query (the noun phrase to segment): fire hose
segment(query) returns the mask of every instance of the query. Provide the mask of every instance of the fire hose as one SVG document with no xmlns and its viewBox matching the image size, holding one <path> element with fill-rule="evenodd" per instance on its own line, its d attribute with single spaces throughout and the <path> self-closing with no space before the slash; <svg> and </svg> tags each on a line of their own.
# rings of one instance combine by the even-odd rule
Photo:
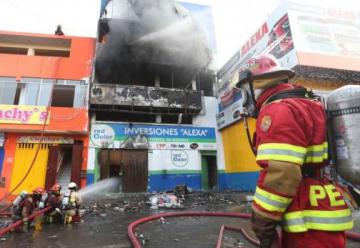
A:
<svg viewBox="0 0 360 248">
<path fill-rule="evenodd" d="M 142 248 L 141 244 L 137 239 L 135 233 L 135 228 L 142 224 L 156 220 L 161 218 L 172 217 L 197 216 L 197 217 L 201 216 L 220 217 L 237 217 L 247 219 L 251 218 L 251 214 L 243 213 L 219 212 L 169 212 L 167 213 L 162 213 L 149 216 L 142 218 L 130 223 L 128 226 L 128 236 L 134 248 Z M 360 233 L 353 232 L 349 231 L 345 231 L 346 238 L 356 242 L 360 242 Z M 238 229 L 248 241 L 258 247 L 260 247 L 258 241 L 248 235 L 243 228 Z M 222 246 L 219 246 L 219 239 L 217 243 L 217 248 Z M 232 229 L 236 228 L 227 227 L 225 228 Z M 221 234 L 224 229 L 222 226 Z"/>
<path fill-rule="evenodd" d="M 224 217 L 232 217 L 245 218 L 247 219 L 251 217 L 251 215 L 246 213 L 242 213 L 222 212 L 169 212 L 167 213 L 162 213 L 149 216 L 139 219 L 129 224 L 128 229 L 128 236 L 134 248 L 140 248 L 142 247 L 140 243 L 137 239 L 134 233 L 136 227 L 147 222 L 148 222 L 165 217 L 163 218 L 170 217 L 197 216 Z M 249 240 L 251 243 L 255 242 L 257 241 L 253 239 L 247 235 L 245 235 L 245 238 Z"/>
<path fill-rule="evenodd" d="M 23 220 L 19 220 L 11 224 L 5 228 L 1 229 L 0 232 L 0 237 L 7 233 L 8 232 L 19 226 L 23 223 Z M 34 213 L 27 217 L 28 220 L 30 221 L 34 219 L 36 217 L 43 214 L 44 213 L 51 209 L 51 206 L 49 206 Z"/>
</svg>

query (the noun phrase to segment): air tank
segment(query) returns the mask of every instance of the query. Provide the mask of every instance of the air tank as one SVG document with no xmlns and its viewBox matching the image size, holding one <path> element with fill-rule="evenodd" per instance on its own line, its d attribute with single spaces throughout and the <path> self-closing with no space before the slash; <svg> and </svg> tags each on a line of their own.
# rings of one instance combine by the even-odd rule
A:
<svg viewBox="0 0 360 248">
<path fill-rule="evenodd" d="M 336 90 L 327 96 L 327 106 L 330 116 L 330 125 L 332 128 L 332 133 L 335 151 L 336 153 L 336 170 L 341 177 L 347 181 L 356 185 L 360 185 L 360 85 L 347 85 Z"/>
</svg>

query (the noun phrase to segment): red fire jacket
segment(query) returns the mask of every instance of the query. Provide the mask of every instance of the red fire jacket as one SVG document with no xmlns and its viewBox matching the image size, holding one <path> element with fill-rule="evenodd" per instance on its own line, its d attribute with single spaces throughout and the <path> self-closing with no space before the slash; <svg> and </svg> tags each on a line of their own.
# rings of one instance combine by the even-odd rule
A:
<svg viewBox="0 0 360 248">
<path fill-rule="evenodd" d="M 305 171 L 318 171 L 327 164 L 328 156 L 328 145 L 326 135 L 326 115 L 323 107 L 319 101 L 301 98 L 287 98 L 266 104 L 266 100 L 275 93 L 295 88 L 290 84 L 281 84 L 264 91 L 257 102 L 260 111 L 256 125 L 256 147 L 257 153 L 256 160 L 263 169 L 260 173 L 252 207 L 258 212 L 283 222 L 284 238 L 285 247 L 345 247 L 344 230 L 351 229 L 353 225 L 351 214 L 342 196 L 332 183 L 325 178 L 321 178 L 319 173 L 311 173 L 311 177 L 304 176 L 299 186 L 295 197 L 287 195 L 283 192 L 273 190 L 263 185 L 267 172 L 268 161 L 282 161 L 297 164 Z"/>
</svg>

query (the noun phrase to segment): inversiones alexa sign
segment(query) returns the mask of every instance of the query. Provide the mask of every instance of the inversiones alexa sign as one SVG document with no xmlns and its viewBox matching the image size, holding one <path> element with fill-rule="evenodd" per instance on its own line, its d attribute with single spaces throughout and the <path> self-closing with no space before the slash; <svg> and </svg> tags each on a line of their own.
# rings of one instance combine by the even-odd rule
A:
<svg viewBox="0 0 360 248">
<path fill-rule="evenodd" d="M 178 150 L 189 149 L 212 150 L 216 150 L 216 143 L 215 128 L 203 127 L 164 125 L 131 124 L 127 123 L 120 123 L 116 124 L 112 123 L 106 124 L 94 124 L 91 129 L 91 143 L 96 147 L 104 147 L 104 144 L 111 147 L 120 148 L 122 143 L 123 143 L 130 138 L 145 137 L 149 143 L 149 149 L 171 149 Z"/>
</svg>

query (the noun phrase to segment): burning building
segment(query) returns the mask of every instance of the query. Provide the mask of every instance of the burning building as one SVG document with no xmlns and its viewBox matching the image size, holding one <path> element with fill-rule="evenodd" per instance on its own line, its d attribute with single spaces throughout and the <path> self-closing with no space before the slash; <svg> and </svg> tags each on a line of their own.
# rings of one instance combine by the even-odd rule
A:
<svg viewBox="0 0 360 248">
<path fill-rule="evenodd" d="M 203 29 L 199 25 L 194 14 L 181 4 L 170 0 L 113 0 L 103 2 L 102 12 L 99 20 L 95 67 L 90 94 L 90 111 L 92 118 L 90 155 L 88 167 L 88 181 L 91 183 L 108 177 L 122 175 L 123 191 L 165 190 L 173 187 L 177 184 L 186 184 L 196 189 L 217 187 L 219 165 L 222 155 L 217 154 L 215 113 L 216 101 L 213 95 L 213 87 L 214 73 L 208 68 L 212 61 L 212 52 Z M 196 5 L 204 10 L 200 14 L 202 19 L 212 11 L 208 6 Z"/>
</svg>

